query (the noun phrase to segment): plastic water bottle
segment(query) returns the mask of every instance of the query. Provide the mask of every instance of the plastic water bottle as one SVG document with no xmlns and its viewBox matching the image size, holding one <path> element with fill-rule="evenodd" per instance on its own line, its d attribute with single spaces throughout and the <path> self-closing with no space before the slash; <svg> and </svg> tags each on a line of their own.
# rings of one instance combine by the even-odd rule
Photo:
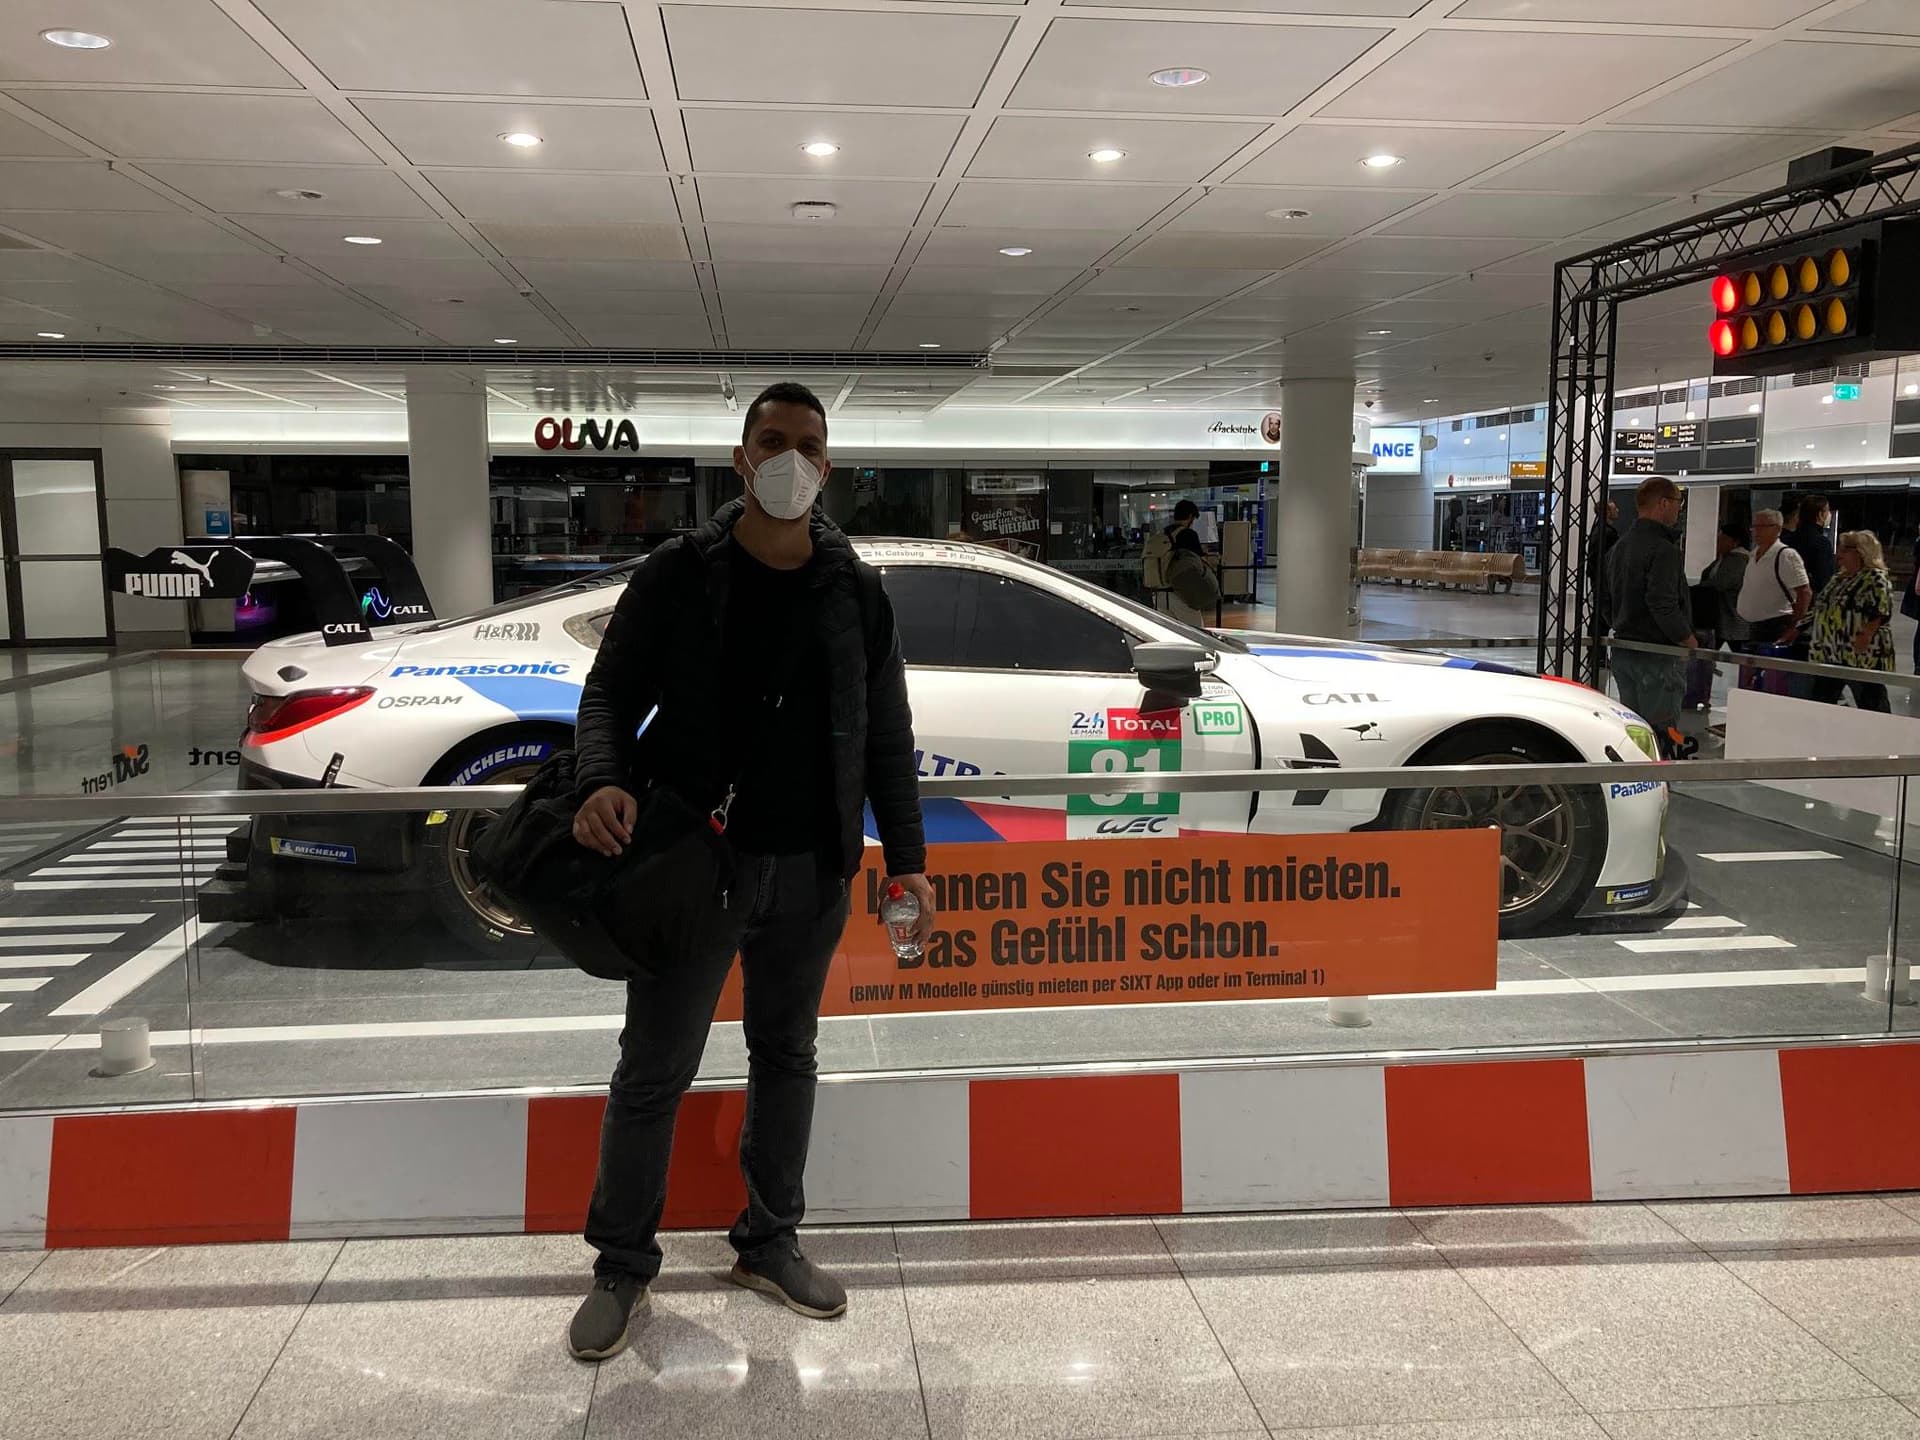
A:
<svg viewBox="0 0 1920 1440">
<path fill-rule="evenodd" d="M 880 908 L 880 917 L 896 956 L 904 961 L 921 958 L 923 947 L 915 934 L 922 914 L 919 901 L 896 881 L 889 884 Z"/>
</svg>

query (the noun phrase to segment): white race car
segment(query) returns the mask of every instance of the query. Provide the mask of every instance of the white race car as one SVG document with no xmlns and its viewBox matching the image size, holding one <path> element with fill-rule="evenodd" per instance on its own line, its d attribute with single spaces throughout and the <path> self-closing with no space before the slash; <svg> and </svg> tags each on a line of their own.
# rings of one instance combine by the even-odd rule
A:
<svg viewBox="0 0 1920 1440">
<path fill-rule="evenodd" d="M 1654 756 L 1650 727 L 1599 692 L 1480 661 L 1278 636 L 1207 634 L 1059 572 L 983 546 L 928 541 L 855 541 L 857 552 L 883 571 L 902 637 L 923 777 L 1582 761 L 1615 764 Z M 520 782 L 571 735 L 579 693 L 631 564 L 458 619 L 387 629 L 365 643 L 327 645 L 317 633 L 264 644 L 244 666 L 253 697 L 241 753 L 248 787 L 403 787 Z M 929 841 L 1102 838 L 1204 832 L 1284 833 L 1498 826 L 1502 832 L 1502 932 L 1512 934 L 1584 916 L 1665 909 L 1677 903 L 1685 869 L 1665 852 L 1666 785 L 1596 781 L 1587 785 L 1098 795 L 1017 800 L 924 802 Z M 242 919 L 311 906 L 331 895 L 364 902 L 369 890 L 424 890 L 452 930 L 477 945 L 531 953 L 531 935 L 471 873 L 467 845 L 487 811 L 260 818 L 200 900 L 205 919 Z M 1136 646 L 1197 646 L 1198 696 L 1147 709 Z"/>
</svg>

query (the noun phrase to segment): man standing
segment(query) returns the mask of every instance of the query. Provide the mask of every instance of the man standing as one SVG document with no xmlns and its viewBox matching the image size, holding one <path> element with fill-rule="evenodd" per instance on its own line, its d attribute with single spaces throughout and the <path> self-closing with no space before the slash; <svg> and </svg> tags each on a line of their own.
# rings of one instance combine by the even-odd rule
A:
<svg viewBox="0 0 1920 1440">
<path fill-rule="evenodd" d="M 1612 551 L 1620 539 L 1617 527 L 1618 505 L 1609 498 L 1603 497 L 1596 501 L 1593 529 L 1589 537 L 1589 577 L 1594 591 L 1596 626 L 1610 625 L 1613 608 L 1609 576 Z"/>
<path fill-rule="evenodd" d="M 1803 560 L 1812 591 L 1815 597 L 1834 576 L 1838 567 L 1836 552 L 1828 531 L 1832 513 L 1830 501 L 1823 494 L 1810 494 L 1801 499 L 1794 524 L 1783 529 L 1782 543 L 1793 549 Z"/>
<path fill-rule="evenodd" d="M 703 953 L 660 956 L 629 984 L 625 1023 L 605 1116 L 586 1239 L 598 1252 L 593 1288 L 573 1319 L 568 1342 L 576 1358 L 598 1361 L 619 1353 L 663 1257 L 657 1241 L 677 1107 L 697 1071 L 719 993 L 738 950 L 742 961 L 749 1078 L 740 1152 L 748 1202 L 732 1228 L 733 1282 L 771 1294 L 801 1314 L 826 1319 L 846 1310 L 845 1288 L 803 1256 L 797 1242 L 814 1099 L 816 1023 L 828 967 L 849 912 L 849 881 L 863 858 L 863 805 L 871 802 L 889 874 L 920 901 L 922 939 L 933 927 L 905 672 L 893 614 L 876 572 L 857 559 L 845 536 L 813 507 L 830 469 L 825 408 L 803 385 L 771 385 L 749 407 L 733 463 L 746 488 L 700 532 L 662 545 L 635 572 L 610 621 L 578 706 L 576 840 L 603 854 L 616 854 L 633 839 L 638 790 L 668 784 L 702 812 L 714 807 L 738 861 L 729 889 L 715 904 L 714 941 Z"/>
<path fill-rule="evenodd" d="M 1609 578 L 1613 600 L 1612 631 L 1616 639 L 1691 648 L 1695 645 L 1678 523 L 1682 501 L 1680 488 L 1668 477 L 1654 477 L 1642 483 L 1636 493 L 1637 519 L 1611 552 Z M 1622 702 L 1647 720 L 1665 741 L 1676 731 L 1685 685 L 1685 659 L 1615 647 L 1610 655 Z"/>
<path fill-rule="evenodd" d="M 1770 509 L 1757 512 L 1753 518 L 1754 551 L 1743 578 L 1736 609 L 1739 617 L 1748 624 L 1750 650 L 1775 645 L 1794 646 L 1800 640 L 1802 627 L 1811 605 L 1813 593 L 1805 563 L 1795 550 L 1782 542 L 1782 512 Z"/>
</svg>

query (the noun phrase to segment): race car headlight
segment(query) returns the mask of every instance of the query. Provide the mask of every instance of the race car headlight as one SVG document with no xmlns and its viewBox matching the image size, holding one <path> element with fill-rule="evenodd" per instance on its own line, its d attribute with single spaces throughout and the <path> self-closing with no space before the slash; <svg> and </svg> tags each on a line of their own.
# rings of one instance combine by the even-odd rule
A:
<svg viewBox="0 0 1920 1440">
<path fill-rule="evenodd" d="M 258 744 L 279 740 L 333 717 L 364 702 L 373 694 L 372 688 L 363 686 L 292 692 L 284 696 L 256 695 L 248 712 L 245 740 Z"/>
<path fill-rule="evenodd" d="M 1628 737 L 1650 760 L 1656 760 L 1660 758 L 1653 730 L 1647 725 L 1630 723 L 1625 726 Z"/>
</svg>

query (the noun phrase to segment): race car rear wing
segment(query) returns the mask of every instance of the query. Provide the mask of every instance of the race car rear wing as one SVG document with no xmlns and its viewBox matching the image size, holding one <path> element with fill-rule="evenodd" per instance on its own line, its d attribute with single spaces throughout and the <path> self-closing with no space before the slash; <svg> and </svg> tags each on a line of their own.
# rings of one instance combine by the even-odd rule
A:
<svg viewBox="0 0 1920 1440">
<path fill-rule="evenodd" d="M 303 581 L 326 645 L 361 643 L 372 638 L 372 626 L 428 621 L 435 616 L 414 562 L 402 547 L 385 536 L 323 534 L 310 536 L 241 536 L 222 543 L 195 542 L 156 549 L 143 556 L 110 548 L 103 557 L 109 589 L 116 593 L 173 599 L 241 599 L 253 585 L 294 578 Z M 354 572 L 373 572 L 363 594 L 354 579 Z"/>
</svg>

